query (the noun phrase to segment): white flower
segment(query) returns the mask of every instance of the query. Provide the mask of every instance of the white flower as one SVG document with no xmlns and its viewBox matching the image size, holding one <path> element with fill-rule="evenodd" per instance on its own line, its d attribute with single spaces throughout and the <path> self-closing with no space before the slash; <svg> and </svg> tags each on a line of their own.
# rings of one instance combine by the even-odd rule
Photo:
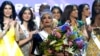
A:
<svg viewBox="0 0 100 56">
<path fill-rule="evenodd" d="M 67 38 L 63 40 L 64 45 L 68 45 Z"/>
<path fill-rule="evenodd" d="M 50 42 L 50 45 L 52 45 L 56 43 L 58 41 L 54 40 Z"/>
<path fill-rule="evenodd" d="M 67 51 L 72 54 L 74 54 L 73 49 L 74 48 L 69 48 L 71 47 L 65 49 L 65 51 Z"/>
</svg>

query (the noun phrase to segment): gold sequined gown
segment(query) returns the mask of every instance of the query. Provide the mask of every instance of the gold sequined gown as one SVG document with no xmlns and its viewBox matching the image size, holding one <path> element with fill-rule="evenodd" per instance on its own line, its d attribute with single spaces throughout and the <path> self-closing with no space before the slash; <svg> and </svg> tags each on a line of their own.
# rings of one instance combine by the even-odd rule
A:
<svg viewBox="0 0 100 56">
<path fill-rule="evenodd" d="M 100 50 L 95 43 L 92 38 L 91 38 L 88 43 L 87 51 L 87 55 L 85 56 L 100 56 Z M 96 35 L 97 38 L 100 42 L 100 34 L 98 34 L 99 35 Z"/>
</svg>

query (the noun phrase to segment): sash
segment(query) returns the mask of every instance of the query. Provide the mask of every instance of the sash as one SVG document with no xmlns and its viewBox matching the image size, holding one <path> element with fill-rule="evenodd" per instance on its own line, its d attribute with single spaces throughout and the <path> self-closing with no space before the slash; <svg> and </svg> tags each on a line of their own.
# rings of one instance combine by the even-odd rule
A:
<svg viewBox="0 0 100 56">
<path fill-rule="evenodd" d="M 43 41 L 46 41 L 48 36 L 48 33 L 43 30 L 42 31 L 38 33 Z M 37 49 L 35 49 L 34 54 L 38 55 L 39 53 Z M 36 48 L 37 48 L 37 47 L 36 46 Z"/>
<path fill-rule="evenodd" d="M 40 32 L 39 33 L 39 34 L 43 41 L 46 41 L 48 38 L 48 33 L 43 30 Z"/>
<path fill-rule="evenodd" d="M 6 34 L 1 40 L 0 38 L 0 56 L 23 56 L 23 55 L 20 49 L 15 40 L 15 30 L 16 29 L 13 28 L 9 29 L 9 30 Z"/>
<path fill-rule="evenodd" d="M 20 24 L 22 23 L 18 22 L 19 25 L 23 32 L 26 37 L 29 37 L 29 33 L 25 27 L 23 27 L 25 26 Z"/>
<path fill-rule="evenodd" d="M 91 36 L 93 40 L 99 49 L 100 51 L 100 41 L 98 39 L 95 35 L 93 31 L 92 30 Z"/>
<path fill-rule="evenodd" d="M 21 28 L 23 32 L 26 37 L 29 37 L 29 33 L 25 27 L 23 26 L 25 25 L 20 25 Z"/>
</svg>

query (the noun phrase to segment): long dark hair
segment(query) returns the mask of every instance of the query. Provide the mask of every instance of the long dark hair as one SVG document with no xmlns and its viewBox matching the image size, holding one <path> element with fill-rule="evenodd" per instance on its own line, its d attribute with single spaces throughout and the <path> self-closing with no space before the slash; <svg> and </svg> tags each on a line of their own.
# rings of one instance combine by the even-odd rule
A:
<svg viewBox="0 0 100 56">
<path fill-rule="evenodd" d="M 32 9 L 31 11 L 30 7 L 23 7 L 19 13 L 18 16 L 21 21 L 21 24 L 23 24 L 23 20 L 24 21 L 22 16 L 25 11 L 25 10 L 29 10 L 31 14 L 31 17 L 29 21 L 28 22 L 28 30 L 31 31 L 35 30 L 35 23 L 33 22 L 33 18 L 34 20 Z"/>
<path fill-rule="evenodd" d="M 54 9 L 58 9 L 61 16 L 62 16 L 62 12 L 61 8 L 57 6 L 53 6 L 51 10 L 52 13 Z M 61 19 L 61 18 L 60 17 L 60 19 Z"/>
<path fill-rule="evenodd" d="M 63 25 L 67 20 L 70 20 L 70 14 L 72 13 L 73 9 L 74 6 L 78 7 L 76 6 L 78 5 L 67 5 L 64 10 L 63 14 L 62 15 L 62 20 L 61 21 Z"/>
<path fill-rule="evenodd" d="M 85 3 L 86 4 L 80 4 L 78 8 L 78 20 L 82 20 L 82 14 L 83 10 L 86 5 L 89 7 L 89 5 Z"/>
<path fill-rule="evenodd" d="M 93 4 L 92 5 L 92 13 L 91 20 L 91 24 L 94 24 L 95 17 L 97 13 L 95 9 L 96 2 L 97 4 L 99 2 L 100 4 L 100 1 L 96 0 L 94 0 Z"/>
<path fill-rule="evenodd" d="M 15 8 L 12 2 L 10 1 L 5 1 L 1 4 L 0 13 L 0 20 L 1 28 L 3 31 L 4 23 L 3 25 L 4 17 L 3 19 L 4 15 L 4 9 L 6 5 L 10 5 L 12 9 L 12 15 L 10 16 L 10 20 L 11 19 L 15 20 L 16 16 L 16 13 Z"/>
</svg>

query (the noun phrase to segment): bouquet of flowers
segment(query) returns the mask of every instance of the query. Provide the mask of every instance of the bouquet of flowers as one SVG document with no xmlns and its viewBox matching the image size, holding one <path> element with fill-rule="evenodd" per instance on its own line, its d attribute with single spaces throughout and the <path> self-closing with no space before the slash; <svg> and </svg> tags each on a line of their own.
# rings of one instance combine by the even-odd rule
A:
<svg viewBox="0 0 100 56">
<path fill-rule="evenodd" d="M 84 38 L 82 31 L 80 31 L 77 27 L 76 25 L 73 29 L 70 29 L 73 31 L 69 32 L 72 34 L 67 34 L 67 36 L 68 40 L 67 40 L 69 47 L 64 49 L 66 50 L 64 51 L 67 51 L 72 54 L 75 55 L 76 54 L 80 54 L 81 50 L 84 49 L 86 44 Z"/>
<path fill-rule="evenodd" d="M 47 56 L 52 55 L 53 55 L 57 52 L 62 52 L 64 55 L 65 53 L 66 52 L 72 55 L 72 53 L 73 55 L 75 51 L 83 48 L 84 44 L 84 42 L 82 38 L 81 34 L 76 34 L 76 32 L 72 31 L 70 27 L 70 24 L 69 23 L 65 23 L 65 24 L 53 30 L 52 34 L 49 35 L 47 40 L 46 41 L 41 43 L 39 47 L 41 52 L 45 55 Z"/>
</svg>

